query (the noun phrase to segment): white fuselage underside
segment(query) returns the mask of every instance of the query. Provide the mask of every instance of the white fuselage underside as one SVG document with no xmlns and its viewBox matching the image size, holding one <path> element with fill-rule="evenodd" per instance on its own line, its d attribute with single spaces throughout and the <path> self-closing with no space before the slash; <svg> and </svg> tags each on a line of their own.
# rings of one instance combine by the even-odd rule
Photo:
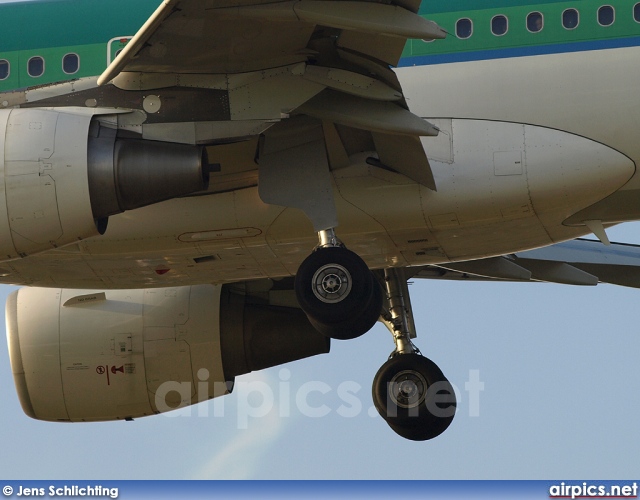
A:
<svg viewBox="0 0 640 500">
<path fill-rule="evenodd" d="M 432 165 L 438 191 L 434 192 L 395 173 L 366 164 L 366 155 L 351 158 L 352 165 L 333 172 L 340 238 L 373 268 L 421 265 L 502 255 L 578 237 L 591 232 L 583 225 L 565 226 L 563 220 L 620 189 L 635 189 L 640 183 L 635 173 L 635 160 L 640 157 L 640 141 L 636 139 L 637 83 L 640 79 L 639 48 L 618 49 L 402 68 L 397 71 L 411 111 L 434 122 L 443 129 L 439 137 L 422 140 Z M 111 217 L 106 234 L 49 252 L 0 264 L 4 283 L 81 288 L 123 288 L 231 282 L 292 275 L 318 241 L 311 224 L 301 211 L 263 204 L 254 185 L 237 190 L 173 200 Z"/>
</svg>

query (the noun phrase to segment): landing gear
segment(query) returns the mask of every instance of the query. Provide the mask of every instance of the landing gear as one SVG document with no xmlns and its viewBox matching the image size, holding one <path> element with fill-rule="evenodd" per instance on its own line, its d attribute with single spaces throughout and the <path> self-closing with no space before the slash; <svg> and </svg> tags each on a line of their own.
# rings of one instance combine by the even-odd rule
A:
<svg viewBox="0 0 640 500">
<path fill-rule="evenodd" d="M 374 404 L 378 412 L 394 432 L 409 440 L 422 441 L 436 437 L 446 430 L 453 420 L 456 409 L 455 391 L 436 364 L 422 355 L 410 340 L 416 336 L 407 283 L 403 269 L 388 269 L 384 271 L 385 294 L 376 277 L 357 254 L 345 248 L 331 229 L 318 232 L 321 245 L 300 265 L 295 280 L 295 291 L 299 304 L 316 330 L 328 337 L 343 340 L 359 337 L 368 331 L 380 319 L 392 333 L 396 348 L 374 377 L 372 393 Z"/>
<path fill-rule="evenodd" d="M 382 309 L 383 296 L 379 283 L 362 259 L 339 243 L 332 229 L 319 232 L 320 246 L 300 265 L 295 280 L 295 289 L 298 302 L 316 329 L 328 337 L 343 340 L 359 337 L 371 329 L 379 317 Z"/>
<path fill-rule="evenodd" d="M 394 356 L 387 361 L 375 375 L 373 387 L 373 398 L 376 409 L 396 433 L 410 440 L 419 441 L 431 439 L 441 434 L 450 424 L 453 419 L 456 407 L 455 396 L 452 386 L 435 364 L 425 357 L 415 353 Z"/>
<path fill-rule="evenodd" d="M 384 271 L 387 296 L 387 310 L 383 315 L 383 321 L 393 335 L 396 348 L 388 360 L 380 369 L 375 376 L 372 390 L 374 405 L 381 416 L 398 435 L 416 441 L 428 440 L 438 436 L 452 423 L 456 408 L 456 400 L 453 388 L 436 364 L 420 354 L 411 341 L 415 334 L 415 328 L 411 314 L 408 288 L 401 269 L 389 269 Z"/>
</svg>

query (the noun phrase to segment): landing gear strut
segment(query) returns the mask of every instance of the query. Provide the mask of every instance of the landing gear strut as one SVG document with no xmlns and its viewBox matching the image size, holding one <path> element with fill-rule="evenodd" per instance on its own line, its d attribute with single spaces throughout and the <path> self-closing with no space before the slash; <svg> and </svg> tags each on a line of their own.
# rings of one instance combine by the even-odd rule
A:
<svg viewBox="0 0 640 500">
<path fill-rule="evenodd" d="M 295 280 L 295 289 L 298 302 L 315 328 L 328 337 L 343 340 L 359 337 L 371 329 L 380 316 L 383 299 L 382 291 L 375 277 L 361 258 L 343 246 L 337 238 L 334 231 L 330 229 L 319 232 L 320 245 L 299 267 Z"/>
<path fill-rule="evenodd" d="M 379 370 L 374 379 L 372 393 L 375 407 L 382 417 L 396 433 L 405 438 L 416 441 L 432 439 L 446 430 L 452 421 L 456 411 L 456 400 L 454 390 L 435 363 L 421 355 L 411 341 L 415 336 L 415 328 L 411 311 L 407 284 L 401 269 L 386 269 L 385 274 L 387 306 L 382 318 L 384 323 L 392 333 L 396 347 L 389 359 Z"/>
<path fill-rule="evenodd" d="M 368 331 L 380 318 L 392 334 L 396 348 L 374 377 L 372 393 L 375 407 L 394 432 L 405 438 L 416 441 L 429 440 L 441 434 L 451 423 L 455 414 L 456 402 L 454 390 L 437 365 L 422 355 L 410 340 L 416 336 L 407 283 L 403 269 L 388 269 L 384 271 L 385 292 L 384 296 L 378 280 L 359 256 L 344 247 L 332 229 L 318 232 L 320 244 L 312 254 L 303 261 L 295 277 L 295 291 L 299 303 L 312 325 L 320 332 L 328 337 L 343 340 L 359 337 Z"/>
</svg>

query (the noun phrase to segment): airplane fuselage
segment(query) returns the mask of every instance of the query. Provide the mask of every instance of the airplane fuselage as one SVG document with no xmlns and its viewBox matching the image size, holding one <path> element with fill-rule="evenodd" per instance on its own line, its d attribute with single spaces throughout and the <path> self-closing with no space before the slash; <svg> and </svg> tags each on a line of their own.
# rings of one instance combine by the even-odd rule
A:
<svg viewBox="0 0 640 500">
<path fill-rule="evenodd" d="M 492 8 L 468 1 L 458 12 L 439 12 L 426 3 L 424 13 L 451 32 L 447 41 L 410 41 L 397 73 L 411 111 L 440 127 L 439 137 L 422 139 L 434 173 L 436 192 L 397 173 L 370 163 L 367 151 L 349 158 L 349 165 L 332 170 L 341 239 L 373 268 L 412 266 L 482 258 L 553 244 L 590 233 L 584 221 L 596 220 L 608 224 L 640 218 L 640 180 L 635 174 L 640 148 L 635 131 L 640 49 L 636 45 L 640 29 L 630 2 L 616 2 L 616 21 L 608 28 L 597 24 L 597 4 L 589 0 L 571 4 L 581 15 L 577 29 L 563 29 L 561 3 Z M 310 222 L 300 210 L 262 203 L 258 191 L 258 168 L 255 162 L 256 139 L 212 148 L 221 170 L 211 175 L 210 191 L 111 216 L 107 233 L 48 252 L 2 263 L 3 282 L 41 286 L 120 288 L 227 282 L 293 275 L 317 240 Z M 136 15 L 142 23 L 156 4 L 146 1 L 121 29 L 118 15 L 101 21 L 99 42 L 85 32 L 86 44 L 69 46 L 65 40 L 47 50 L 32 46 L 0 53 L 0 58 L 11 65 L 6 79 L 0 82 L 1 90 L 99 74 L 133 33 Z M 534 11 L 546 12 L 541 32 L 527 31 L 527 15 Z M 474 33 L 467 39 L 456 37 L 456 24 L 461 17 L 471 19 Z M 508 18 L 508 32 L 497 37 L 490 32 L 492 19 L 498 15 Z M 70 53 L 79 55 L 78 71 L 68 75 L 60 62 Z M 44 58 L 44 74 L 32 78 L 29 60 Z M 25 16 L 28 5 L 2 6 L 9 11 Z"/>
</svg>

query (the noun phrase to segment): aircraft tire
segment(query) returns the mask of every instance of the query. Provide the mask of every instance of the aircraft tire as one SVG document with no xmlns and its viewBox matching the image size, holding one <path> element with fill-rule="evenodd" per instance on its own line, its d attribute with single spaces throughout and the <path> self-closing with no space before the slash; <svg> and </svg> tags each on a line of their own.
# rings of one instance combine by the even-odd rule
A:
<svg viewBox="0 0 640 500">
<path fill-rule="evenodd" d="M 395 356 L 382 365 L 374 379 L 372 393 L 375 407 L 379 413 L 396 433 L 408 439 L 419 441 L 434 438 L 446 430 L 454 418 L 456 406 L 455 393 L 452 386 L 434 362 L 418 354 L 402 354 Z"/>
<path fill-rule="evenodd" d="M 439 425 L 425 425 L 423 422 L 423 425 L 394 424 L 387 422 L 389 426 L 395 433 L 404 438 L 413 441 L 424 441 L 432 439 L 438 436 L 444 432 L 448 426 L 443 424 Z"/>
<path fill-rule="evenodd" d="M 375 324 L 379 318 L 381 313 L 383 301 L 383 294 L 382 289 L 374 277 L 373 284 L 373 293 L 369 304 L 365 310 L 358 316 L 342 322 L 338 322 L 332 321 L 328 323 L 323 323 L 318 321 L 312 317 L 308 316 L 309 320 L 315 329 L 327 337 L 339 340 L 350 340 L 361 336 L 368 332 Z"/>
<path fill-rule="evenodd" d="M 357 254 L 343 247 L 327 247 L 316 250 L 303 261 L 296 274 L 294 287 L 299 304 L 308 317 L 319 323 L 327 325 L 335 325 L 345 322 L 350 322 L 354 318 L 360 318 L 370 305 L 372 299 L 374 287 L 374 279 L 366 264 Z"/>
</svg>

